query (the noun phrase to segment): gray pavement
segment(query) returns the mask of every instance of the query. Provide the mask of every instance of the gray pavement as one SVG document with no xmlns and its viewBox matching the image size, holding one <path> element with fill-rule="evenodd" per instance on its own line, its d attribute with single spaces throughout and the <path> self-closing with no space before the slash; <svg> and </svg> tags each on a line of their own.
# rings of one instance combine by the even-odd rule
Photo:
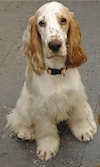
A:
<svg viewBox="0 0 100 167">
<path fill-rule="evenodd" d="M 6 123 L 6 116 L 9 111 L 14 107 L 19 96 L 24 80 L 24 76 L 26 65 L 26 61 L 21 52 L 22 38 L 23 33 L 26 27 L 28 22 L 28 18 L 43 4 L 48 1 L 44 0 L 38 1 L 40 0 L 26 1 L 16 1 L 0 1 L 0 167 L 96 167 L 100 160 L 100 127 L 98 127 L 98 131 L 94 138 L 94 140 L 89 143 L 82 143 L 75 139 L 68 128 L 67 129 L 64 123 L 63 123 L 58 126 L 59 132 L 61 139 L 61 143 L 59 151 L 56 157 L 51 160 L 46 162 L 42 162 L 37 158 L 35 153 L 36 147 L 36 141 L 30 142 L 24 142 L 18 139 L 8 131 L 5 129 Z M 82 35 L 83 43 L 88 55 L 88 62 L 79 69 L 89 98 L 89 101 L 94 111 L 96 121 L 99 109 L 98 105 L 100 98 L 100 1 L 64 1 L 58 0 L 75 12 L 75 14 L 80 24 L 82 31 Z"/>
</svg>

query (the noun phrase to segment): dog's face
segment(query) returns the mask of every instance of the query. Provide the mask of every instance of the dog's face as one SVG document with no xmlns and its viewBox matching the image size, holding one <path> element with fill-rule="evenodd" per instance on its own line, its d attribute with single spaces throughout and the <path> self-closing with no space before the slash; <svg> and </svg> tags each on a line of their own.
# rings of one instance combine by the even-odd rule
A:
<svg viewBox="0 0 100 167">
<path fill-rule="evenodd" d="M 65 57 L 67 54 L 67 34 L 69 26 L 69 17 L 67 9 L 65 10 L 61 4 L 58 5 L 58 3 L 54 3 L 54 6 L 51 2 L 49 5 L 42 6 L 38 11 L 37 25 L 38 31 L 40 35 L 42 44 L 43 44 L 43 49 L 46 54 L 45 56 L 49 59 L 54 57 L 57 56 Z"/>
<path fill-rule="evenodd" d="M 28 57 L 33 67 L 34 71 L 40 74 L 42 73 L 46 66 L 45 59 L 51 60 L 55 57 L 62 58 L 65 60 L 65 66 L 73 68 L 79 66 L 87 60 L 87 58 L 81 43 L 81 34 L 80 29 L 78 23 L 75 18 L 73 13 L 68 10 L 69 9 L 65 7 L 61 4 L 57 2 L 52 2 L 44 5 L 37 11 L 35 15 L 30 18 L 28 27 L 24 34 L 23 41 L 23 48 L 24 52 Z"/>
</svg>

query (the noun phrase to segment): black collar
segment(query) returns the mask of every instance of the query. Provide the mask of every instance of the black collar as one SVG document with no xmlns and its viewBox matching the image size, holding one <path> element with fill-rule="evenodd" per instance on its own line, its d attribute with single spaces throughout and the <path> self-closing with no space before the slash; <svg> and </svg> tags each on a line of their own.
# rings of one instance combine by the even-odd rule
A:
<svg viewBox="0 0 100 167">
<path fill-rule="evenodd" d="M 67 69 L 68 68 L 64 68 L 58 69 L 48 68 L 47 70 L 48 74 L 55 75 L 60 75 L 58 74 L 62 75 L 65 75 L 65 73 Z"/>
</svg>

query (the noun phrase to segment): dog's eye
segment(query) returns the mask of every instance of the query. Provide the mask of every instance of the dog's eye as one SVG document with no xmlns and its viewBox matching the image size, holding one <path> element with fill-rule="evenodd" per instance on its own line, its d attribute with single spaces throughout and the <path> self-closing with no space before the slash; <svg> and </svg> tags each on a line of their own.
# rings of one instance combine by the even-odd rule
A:
<svg viewBox="0 0 100 167">
<path fill-rule="evenodd" d="M 61 25 L 65 25 L 67 22 L 66 18 L 61 18 Z"/>
<path fill-rule="evenodd" d="M 45 21 L 41 20 L 39 23 L 40 28 L 41 27 L 45 27 L 46 25 Z"/>
</svg>

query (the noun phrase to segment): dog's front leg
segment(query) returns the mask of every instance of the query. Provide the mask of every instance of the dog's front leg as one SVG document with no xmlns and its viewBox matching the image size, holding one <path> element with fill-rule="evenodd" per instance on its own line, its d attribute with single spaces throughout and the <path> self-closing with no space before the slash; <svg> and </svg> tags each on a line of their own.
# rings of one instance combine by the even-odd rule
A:
<svg viewBox="0 0 100 167">
<path fill-rule="evenodd" d="M 90 106 L 86 100 L 85 102 L 83 98 L 83 101 L 80 101 L 79 99 L 79 104 L 77 104 L 77 106 L 73 109 L 69 122 L 68 120 L 69 128 L 70 126 L 72 132 L 75 136 L 75 137 L 81 141 L 89 141 L 93 139 L 93 137 L 97 130 L 97 127 L 93 116 L 93 112 Z"/>
<path fill-rule="evenodd" d="M 37 126 L 36 124 L 36 134 L 37 138 L 36 136 L 37 140 L 36 138 L 37 142 L 37 155 L 40 160 L 48 160 L 55 156 L 58 151 L 59 147 L 59 140 L 58 131 L 56 125 L 57 124 L 55 124 L 51 121 L 47 119 L 43 120 L 45 119 L 41 119 L 41 121 L 40 119 Z"/>
</svg>

